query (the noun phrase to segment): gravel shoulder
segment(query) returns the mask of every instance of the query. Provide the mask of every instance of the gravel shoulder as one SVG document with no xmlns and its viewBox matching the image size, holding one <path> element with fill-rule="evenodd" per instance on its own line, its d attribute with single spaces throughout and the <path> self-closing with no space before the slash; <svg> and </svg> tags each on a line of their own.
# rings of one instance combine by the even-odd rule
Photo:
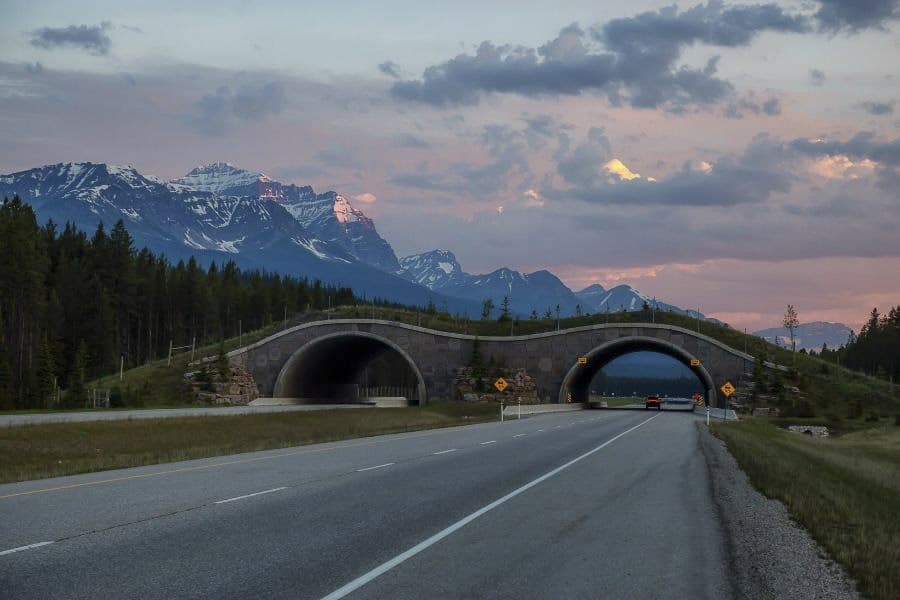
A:
<svg viewBox="0 0 900 600">
<path fill-rule="evenodd" d="M 828 557 L 811 536 L 791 520 L 783 504 L 762 495 L 753 487 L 722 441 L 712 435 L 704 425 L 699 422 L 701 448 L 707 462 L 712 495 L 725 533 L 733 577 L 735 598 L 752 600 L 773 599 L 860 599 L 854 583 L 846 574 L 843 568 Z"/>
</svg>

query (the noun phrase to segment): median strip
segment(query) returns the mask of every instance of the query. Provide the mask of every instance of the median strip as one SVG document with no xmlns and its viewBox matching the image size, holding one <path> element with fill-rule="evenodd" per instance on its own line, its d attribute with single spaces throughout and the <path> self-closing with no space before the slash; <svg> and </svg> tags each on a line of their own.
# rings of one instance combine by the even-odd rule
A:
<svg viewBox="0 0 900 600">
<path fill-rule="evenodd" d="M 249 494 L 244 495 L 214 502 L 217 504 L 221 504 L 228 503 L 248 498 L 262 495 L 280 491 L 287 489 L 286 487 L 281 487 L 272 489 Z"/>
<path fill-rule="evenodd" d="M 324 597 L 322 600 L 338 600 L 345 597 L 366 584 L 427 549 L 488 512 L 574 465 L 656 418 L 658 414 L 626 430 L 594 448 L 522 486 L 467 516 L 375 568 Z"/>
<path fill-rule="evenodd" d="M 48 545 L 55 542 L 49 541 L 40 542 L 27 545 L 3 551 L 0 551 L 0 556 L 11 554 L 15 553 Z"/>
</svg>

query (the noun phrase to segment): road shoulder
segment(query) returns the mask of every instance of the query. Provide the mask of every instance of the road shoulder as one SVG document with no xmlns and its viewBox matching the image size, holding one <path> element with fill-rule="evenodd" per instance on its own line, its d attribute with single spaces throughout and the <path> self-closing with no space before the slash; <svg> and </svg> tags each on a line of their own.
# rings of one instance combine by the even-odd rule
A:
<svg viewBox="0 0 900 600">
<path fill-rule="evenodd" d="M 713 436 L 703 424 L 698 422 L 700 445 L 706 459 L 713 499 L 725 532 L 737 597 L 751 599 L 860 599 L 852 581 L 841 566 L 834 562 L 806 531 L 791 521 L 783 504 L 762 495 L 753 487 L 722 441 Z"/>
</svg>

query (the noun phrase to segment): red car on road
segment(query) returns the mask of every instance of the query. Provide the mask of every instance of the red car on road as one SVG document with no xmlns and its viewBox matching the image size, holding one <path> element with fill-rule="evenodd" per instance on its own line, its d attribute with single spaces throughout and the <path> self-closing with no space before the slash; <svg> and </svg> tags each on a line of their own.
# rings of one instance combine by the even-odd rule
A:
<svg viewBox="0 0 900 600">
<path fill-rule="evenodd" d="M 650 395 L 646 397 L 645 404 L 645 409 L 650 409 L 651 407 L 655 407 L 659 410 L 661 410 L 662 401 L 660 400 L 659 396 L 654 394 L 655 395 Z"/>
</svg>

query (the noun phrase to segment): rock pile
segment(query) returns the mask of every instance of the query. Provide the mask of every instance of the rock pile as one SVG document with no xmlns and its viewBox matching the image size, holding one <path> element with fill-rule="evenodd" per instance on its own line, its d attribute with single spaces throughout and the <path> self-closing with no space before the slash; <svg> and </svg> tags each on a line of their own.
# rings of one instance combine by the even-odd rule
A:
<svg viewBox="0 0 900 600">
<path fill-rule="evenodd" d="M 459 368 L 454 382 L 457 398 L 469 401 L 496 402 L 516 403 L 521 399 L 521 404 L 539 404 L 536 384 L 533 379 L 524 368 L 513 368 L 499 367 L 491 369 L 491 374 L 481 377 L 475 377 L 472 367 Z M 509 384 L 505 391 L 501 393 L 494 388 L 494 383 L 500 376 Z"/>
<path fill-rule="evenodd" d="M 198 373 L 189 374 L 194 396 L 197 401 L 215 405 L 246 405 L 260 396 L 253 376 L 248 370 L 241 366 L 231 366 L 228 381 L 220 381 L 204 382 Z"/>
</svg>

